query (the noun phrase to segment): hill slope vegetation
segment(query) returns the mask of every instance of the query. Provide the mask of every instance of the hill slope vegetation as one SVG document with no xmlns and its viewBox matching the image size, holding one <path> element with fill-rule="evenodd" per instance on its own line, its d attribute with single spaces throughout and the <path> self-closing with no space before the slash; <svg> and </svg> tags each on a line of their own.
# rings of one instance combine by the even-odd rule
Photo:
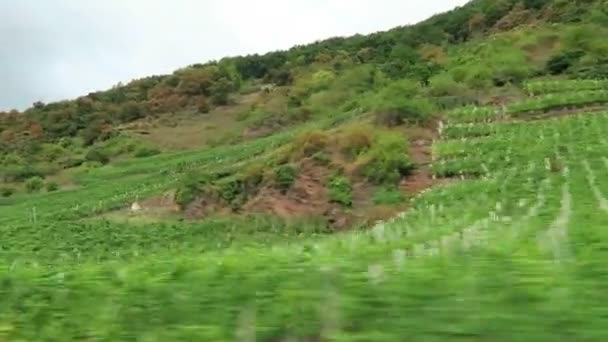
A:
<svg viewBox="0 0 608 342">
<path fill-rule="evenodd" d="M 0 114 L 0 230 L 0 340 L 164 340 L 253 341 L 540 340 L 604 340 L 608 335 L 603 305 L 608 299 L 604 290 L 608 209 L 607 151 L 608 107 L 607 13 L 604 1 L 475 1 L 415 25 L 366 36 L 333 39 L 260 56 L 236 57 L 180 69 L 171 75 L 155 76 L 62 103 L 36 103 L 27 111 Z"/>
</svg>

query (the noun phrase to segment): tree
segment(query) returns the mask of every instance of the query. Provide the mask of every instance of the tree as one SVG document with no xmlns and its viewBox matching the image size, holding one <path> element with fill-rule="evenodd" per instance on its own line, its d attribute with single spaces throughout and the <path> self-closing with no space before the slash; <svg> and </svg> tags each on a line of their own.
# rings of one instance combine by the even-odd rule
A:
<svg viewBox="0 0 608 342">
<path fill-rule="evenodd" d="M 218 70 L 217 67 L 208 67 L 206 68 L 196 68 L 184 70 L 179 73 L 180 81 L 178 87 L 178 91 L 182 94 L 190 96 L 201 95 L 209 95 L 209 89 L 213 84 Z"/>
<path fill-rule="evenodd" d="M 213 103 L 217 105 L 224 105 L 228 104 L 229 99 L 229 95 L 233 88 L 232 83 L 227 78 L 223 77 L 213 83 L 213 84 L 210 88 L 210 93 Z"/>
<path fill-rule="evenodd" d="M 122 107 L 119 114 L 119 119 L 123 122 L 128 122 L 136 120 L 144 116 L 143 109 L 141 105 L 134 101 L 130 101 L 125 104 Z"/>
</svg>

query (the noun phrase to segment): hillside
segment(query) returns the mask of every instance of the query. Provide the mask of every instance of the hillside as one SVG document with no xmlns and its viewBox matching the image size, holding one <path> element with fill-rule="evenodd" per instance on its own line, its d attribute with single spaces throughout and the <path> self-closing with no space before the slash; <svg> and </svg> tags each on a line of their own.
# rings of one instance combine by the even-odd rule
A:
<svg viewBox="0 0 608 342">
<path fill-rule="evenodd" d="M 26 111 L 0 114 L 0 231 L 0 341 L 26 340 L 381 341 L 414 340 L 604 340 L 608 335 L 604 292 L 608 209 L 608 143 L 604 133 L 608 128 L 608 8 L 604 1 L 512 0 L 495 1 L 479 0 L 414 25 L 366 36 L 333 39 L 260 56 L 234 57 L 181 69 L 170 75 L 154 76 L 66 102 L 34 105 Z"/>
</svg>

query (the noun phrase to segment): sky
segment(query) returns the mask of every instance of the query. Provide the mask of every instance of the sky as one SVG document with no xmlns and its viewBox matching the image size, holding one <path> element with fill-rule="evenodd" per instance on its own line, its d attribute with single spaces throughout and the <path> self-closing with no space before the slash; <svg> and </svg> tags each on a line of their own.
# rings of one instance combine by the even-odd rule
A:
<svg viewBox="0 0 608 342">
<path fill-rule="evenodd" d="M 465 4 L 466 0 L 181 0 L 0 0 L 0 110 L 24 109 L 36 101 L 48 102 L 72 98 L 140 77 L 169 73 L 184 66 L 229 56 L 272 51 L 331 37 L 370 33 L 424 20 L 432 15 Z"/>
</svg>

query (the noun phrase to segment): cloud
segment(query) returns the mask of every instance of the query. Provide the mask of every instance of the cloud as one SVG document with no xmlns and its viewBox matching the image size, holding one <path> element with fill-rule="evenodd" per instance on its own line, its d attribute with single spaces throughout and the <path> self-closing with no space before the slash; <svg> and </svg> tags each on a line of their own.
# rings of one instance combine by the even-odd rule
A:
<svg viewBox="0 0 608 342">
<path fill-rule="evenodd" d="M 265 0 L 212 0 L 208 1 L 188 0 L 21 0 L 17 1 L 0 1 L 0 12 L 3 18 L 0 22 L 0 109 L 23 108 L 38 100 L 51 101 L 74 97 L 96 90 L 107 88 L 119 82 L 149 75 L 167 73 L 189 64 L 241 54 L 267 52 L 330 37 L 372 32 L 419 21 L 433 14 L 463 4 L 467 0 L 430 0 L 425 2 L 396 0 L 309 0 L 303 1 Z"/>
</svg>

